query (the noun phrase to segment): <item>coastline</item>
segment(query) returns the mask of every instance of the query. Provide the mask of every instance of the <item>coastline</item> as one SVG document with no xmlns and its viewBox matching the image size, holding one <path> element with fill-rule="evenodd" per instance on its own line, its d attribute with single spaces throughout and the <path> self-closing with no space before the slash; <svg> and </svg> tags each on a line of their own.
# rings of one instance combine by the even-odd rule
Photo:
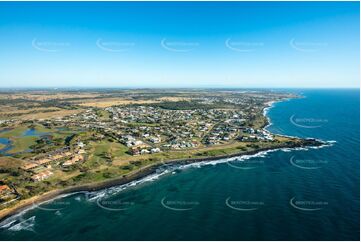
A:
<svg viewBox="0 0 361 242">
<path fill-rule="evenodd" d="M 321 147 L 327 144 L 322 141 L 314 139 L 301 139 L 304 141 L 298 144 L 294 143 L 290 144 L 284 144 L 277 146 L 257 149 L 250 151 L 241 152 L 227 155 L 223 155 L 200 158 L 192 158 L 171 160 L 155 163 L 141 168 L 126 175 L 116 178 L 100 182 L 91 183 L 80 185 L 78 185 L 62 189 L 54 190 L 23 200 L 11 207 L 0 210 L 0 223 L 11 217 L 33 208 L 38 204 L 46 202 L 58 198 L 58 197 L 74 193 L 98 191 L 104 189 L 115 186 L 123 185 L 146 177 L 155 173 L 158 168 L 165 165 L 187 165 L 195 163 L 213 161 L 238 157 L 256 155 L 262 152 L 268 152 L 283 149 L 289 149 Z M 263 130 L 271 124 L 270 118 L 266 115 L 268 110 L 273 107 L 274 102 L 269 102 L 263 110 L 263 113 L 267 120 Z M 278 134 L 277 134 L 279 136 L 283 136 Z"/>
</svg>

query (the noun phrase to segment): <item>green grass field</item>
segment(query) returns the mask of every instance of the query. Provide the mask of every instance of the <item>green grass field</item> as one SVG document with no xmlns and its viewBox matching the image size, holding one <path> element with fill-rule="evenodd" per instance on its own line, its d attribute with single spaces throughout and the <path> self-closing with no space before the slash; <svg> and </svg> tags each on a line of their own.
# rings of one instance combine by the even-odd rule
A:
<svg viewBox="0 0 361 242">
<path fill-rule="evenodd" d="M 13 154 L 26 151 L 27 150 L 29 150 L 32 145 L 36 144 L 36 140 L 40 138 L 37 135 L 33 136 L 23 136 L 24 132 L 30 128 L 30 127 L 26 125 L 22 125 L 7 131 L 0 133 L 0 137 L 3 138 L 7 138 L 11 140 L 13 148 L 12 149 L 8 151 L 8 153 Z M 39 133 L 47 133 L 53 136 L 54 139 L 64 139 L 68 136 L 74 133 L 75 132 L 69 131 L 59 131 L 55 129 L 48 128 L 38 124 L 32 127 L 33 128 Z M 4 147 L 0 146 L 0 149 Z"/>
<path fill-rule="evenodd" d="M 15 137 L 20 136 L 29 128 L 25 126 L 19 126 L 15 128 L 5 132 L 0 133 L 0 137 L 3 138 L 11 138 Z"/>
<path fill-rule="evenodd" d="M 16 153 L 25 151 L 31 148 L 29 147 L 33 145 L 34 145 L 36 141 L 39 138 L 32 136 L 29 136 L 25 137 L 21 137 L 13 139 L 13 147 L 10 151 L 9 149 L 9 153 Z"/>
</svg>

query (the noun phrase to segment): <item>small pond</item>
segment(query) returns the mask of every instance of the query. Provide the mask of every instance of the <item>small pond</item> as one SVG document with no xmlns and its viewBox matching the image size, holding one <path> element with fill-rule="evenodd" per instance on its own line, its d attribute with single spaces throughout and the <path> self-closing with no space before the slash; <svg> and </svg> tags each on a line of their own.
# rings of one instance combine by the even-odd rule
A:
<svg viewBox="0 0 361 242">
<path fill-rule="evenodd" d="M 6 146 L 0 149 L 0 154 L 6 155 L 7 152 L 11 149 L 12 149 L 12 142 L 7 138 L 0 138 L 0 144 L 4 145 Z"/>
<path fill-rule="evenodd" d="M 22 133 L 22 137 L 27 136 L 39 136 L 45 135 L 49 134 L 45 132 L 40 132 L 35 129 L 31 128 L 26 130 L 25 130 L 23 134 Z"/>
</svg>

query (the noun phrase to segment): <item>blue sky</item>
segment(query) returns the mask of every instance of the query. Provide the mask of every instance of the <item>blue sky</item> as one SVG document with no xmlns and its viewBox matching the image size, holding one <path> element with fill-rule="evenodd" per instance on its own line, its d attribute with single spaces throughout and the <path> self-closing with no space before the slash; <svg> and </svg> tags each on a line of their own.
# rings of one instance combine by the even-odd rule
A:
<svg viewBox="0 0 361 242">
<path fill-rule="evenodd" d="M 359 87 L 359 40 L 359 2 L 353 2 L 152 2 L 36 2 L 0 2 L 0 87 L 259 87 Z"/>
</svg>

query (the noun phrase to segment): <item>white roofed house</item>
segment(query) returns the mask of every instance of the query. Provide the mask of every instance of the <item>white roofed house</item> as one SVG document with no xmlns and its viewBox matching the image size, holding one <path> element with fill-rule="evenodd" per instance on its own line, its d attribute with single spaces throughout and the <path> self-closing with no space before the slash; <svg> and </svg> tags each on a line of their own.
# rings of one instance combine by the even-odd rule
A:
<svg viewBox="0 0 361 242">
<path fill-rule="evenodd" d="M 146 149 L 143 149 L 139 152 L 142 154 L 148 154 L 151 152 Z"/>
<path fill-rule="evenodd" d="M 75 164 L 80 161 L 83 161 L 84 159 L 84 157 L 83 156 L 78 154 L 79 155 L 76 155 L 70 159 L 66 161 L 62 164 L 63 167 L 67 167 Z"/>
<path fill-rule="evenodd" d="M 40 181 L 44 180 L 48 178 L 53 175 L 53 172 L 49 171 L 51 170 L 47 170 L 36 174 L 31 177 L 32 180 L 37 182 Z"/>
<path fill-rule="evenodd" d="M 160 148 L 152 148 L 151 151 L 151 153 L 157 153 L 161 152 Z"/>
<path fill-rule="evenodd" d="M 84 143 L 80 141 L 79 143 L 78 141 L 78 147 L 80 148 L 84 148 L 85 146 L 85 144 Z"/>
<path fill-rule="evenodd" d="M 140 140 L 136 140 L 135 142 L 134 140 L 134 145 L 137 145 L 135 146 L 140 145 L 144 143 Z"/>
</svg>

